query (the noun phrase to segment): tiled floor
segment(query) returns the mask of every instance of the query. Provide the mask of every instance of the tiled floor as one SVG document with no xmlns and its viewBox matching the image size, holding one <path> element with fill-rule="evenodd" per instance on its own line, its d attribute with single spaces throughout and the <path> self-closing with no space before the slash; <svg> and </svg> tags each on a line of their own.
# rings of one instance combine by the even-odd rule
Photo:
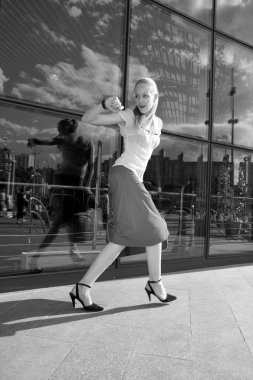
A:
<svg viewBox="0 0 253 380">
<path fill-rule="evenodd" d="M 176 295 L 178 299 L 168 305 L 157 302 L 154 298 L 149 302 L 144 290 L 146 279 L 142 278 L 118 280 L 97 283 L 93 290 L 94 301 L 105 306 L 104 312 L 93 314 L 83 312 L 81 308 L 73 310 L 68 296 L 69 286 L 0 294 L 0 380 L 35 380 L 39 379 L 62 380 L 92 379 L 111 380 L 153 379 L 164 380 L 180 379 L 209 380 L 253 380 L 253 265 L 242 266 L 171 274 L 164 276 L 164 282 L 169 292 Z"/>
</svg>

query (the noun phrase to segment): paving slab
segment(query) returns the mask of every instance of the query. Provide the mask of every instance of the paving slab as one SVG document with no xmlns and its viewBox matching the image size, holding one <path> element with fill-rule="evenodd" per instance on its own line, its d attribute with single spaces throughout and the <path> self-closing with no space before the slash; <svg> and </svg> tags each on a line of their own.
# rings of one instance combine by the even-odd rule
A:
<svg viewBox="0 0 253 380">
<path fill-rule="evenodd" d="M 164 283 L 169 293 L 176 295 L 178 299 L 168 304 L 160 303 L 153 295 L 150 303 L 144 290 L 147 279 L 143 277 L 101 282 L 96 283 L 92 290 L 92 295 L 95 302 L 103 305 L 105 309 L 99 313 L 85 313 L 78 302 L 77 308 L 73 310 L 69 295 L 72 286 L 55 287 L 0 294 L 0 379 L 7 380 L 77 380 L 107 379 L 114 380 L 150 379 L 169 380 L 253 380 L 253 331 L 252 327 L 253 313 L 253 265 L 244 265 L 169 274 L 163 276 Z"/>
</svg>

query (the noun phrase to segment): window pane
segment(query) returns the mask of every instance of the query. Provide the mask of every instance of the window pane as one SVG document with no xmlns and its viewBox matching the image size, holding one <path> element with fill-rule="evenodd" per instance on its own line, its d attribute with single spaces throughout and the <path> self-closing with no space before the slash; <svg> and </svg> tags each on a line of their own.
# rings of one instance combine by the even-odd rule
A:
<svg viewBox="0 0 253 380">
<path fill-rule="evenodd" d="M 228 0 L 216 0 L 216 11 L 217 15 L 216 18 L 216 22 L 217 28 L 227 33 L 252 45 L 252 22 L 253 4 L 252 0 L 243 1 L 243 0 L 234 1 Z"/>
<path fill-rule="evenodd" d="M 252 73 L 253 59 L 253 54 L 250 50 L 228 42 L 224 39 L 219 38 L 216 42 L 215 61 L 215 82 L 214 105 L 214 140 L 221 141 L 247 147 L 253 147 L 253 132 L 252 125 L 253 121 L 252 106 L 252 99 L 253 77 Z"/>
<path fill-rule="evenodd" d="M 209 51 L 210 36 L 208 32 L 191 24 L 167 11 L 145 2 L 141 2 L 132 9 L 129 74 L 129 100 L 132 99 L 133 83 L 142 76 L 151 76 L 157 81 L 160 97 L 158 112 L 164 123 L 164 129 L 184 134 L 207 138 L 208 134 L 208 99 L 207 95 L 208 91 Z"/>
<path fill-rule="evenodd" d="M 212 0 L 202 0 L 198 1 L 194 0 L 160 0 L 160 2 L 164 4 L 174 8 L 179 11 L 208 24 L 212 23 L 211 22 L 211 20 Z"/>
<path fill-rule="evenodd" d="M 204 239 L 206 232 L 206 205 L 206 185 L 207 163 L 207 144 L 192 141 L 180 138 L 170 137 L 163 135 L 159 146 L 154 152 L 150 160 L 144 176 L 144 181 L 145 187 L 149 190 L 158 209 L 162 214 L 167 222 L 170 233 L 168 247 L 163 253 L 163 260 L 187 257 L 198 257 L 204 255 Z M 136 261 L 146 259 L 142 253 L 138 255 L 121 258 L 122 262 Z"/>
<path fill-rule="evenodd" d="M 95 150 L 94 155 L 94 171 L 91 182 L 90 190 L 92 195 L 91 201 L 87 202 L 86 192 L 87 176 L 84 177 L 83 188 L 73 184 L 61 186 L 56 180 L 56 174 L 60 172 L 63 160 L 60 150 L 55 146 L 48 146 L 38 145 L 32 148 L 27 147 L 27 138 L 34 137 L 41 140 L 50 139 L 58 135 L 57 124 L 63 117 L 37 112 L 30 112 L 13 108 L 1 107 L 0 130 L 1 128 L 0 172 L 0 273 L 27 272 L 30 268 L 30 259 L 53 225 L 58 212 L 70 205 L 74 207 L 78 203 L 78 214 L 81 218 L 73 220 L 68 218 L 60 224 L 59 228 L 50 232 L 52 240 L 38 260 L 38 265 L 42 266 L 45 271 L 52 269 L 89 266 L 105 243 L 106 233 L 106 225 L 108 218 L 108 173 L 110 168 L 119 154 L 119 131 L 114 127 L 96 127 L 79 122 L 79 131 L 85 140 L 89 139 L 93 141 Z M 84 239 L 87 235 L 79 233 L 84 227 L 84 220 L 81 215 L 87 208 L 91 209 L 91 221 L 92 233 L 88 238 Z M 29 202 L 20 210 L 18 203 L 18 194 L 21 188 L 31 187 L 31 192 L 27 195 Z M 70 245 L 76 241 L 82 260 L 77 262 L 70 254 Z M 93 226 L 94 218 L 94 197 L 96 197 L 97 224 Z M 87 174 L 91 173 L 89 168 Z M 75 168 L 73 164 L 73 172 Z"/>
<path fill-rule="evenodd" d="M 120 95 L 122 44 L 121 34 L 125 3 L 123 0 L 111 1 L 96 0 L 70 2 L 66 0 L 60 1 L 45 0 L 41 1 L 33 0 L 2 0 L 1 5 L 0 42 L 2 52 L 0 66 L 1 83 L 0 90 L 4 95 L 33 102 L 52 105 L 58 108 L 83 110 L 95 101 L 100 101 L 103 95 L 113 93 Z"/>
<path fill-rule="evenodd" d="M 252 168 L 253 154 L 246 151 L 219 147 L 214 147 L 213 152 L 212 175 L 211 201 L 210 250 L 210 255 L 215 255 L 252 253 L 253 227 L 253 200 L 252 196 L 253 184 L 253 172 Z M 229 251 L 226 243 L 230 240 Z"/>
</svg>

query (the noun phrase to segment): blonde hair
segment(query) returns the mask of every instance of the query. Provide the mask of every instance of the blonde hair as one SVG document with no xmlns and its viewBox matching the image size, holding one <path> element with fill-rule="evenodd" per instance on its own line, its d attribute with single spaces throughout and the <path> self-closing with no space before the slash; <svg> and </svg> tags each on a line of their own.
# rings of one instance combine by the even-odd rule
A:
<svg viewBox="0 0 253 380">
<path fill-rule="evenodd" d="M 135 124 L 136 126 L 140 126 L 144 121 L 146 123 L 145 124 L 150 122 L 155 114 L 158 106 L 158 95 L 154 102 L 154 104 L 150 111 L 149 110 L 148 115 L 143 115 L 140 111 L 137 105 L 133 110 L 135 117 Z M 144 78 L 140 78 L 136 83 L 134 89 L 134 91 L 139 84 L 145 84 L 149 86 L 151 90 L 152 93 L 155 94 L 159 95 L 156 83 L 153 79 L 145 77 Z"/>
</svg>

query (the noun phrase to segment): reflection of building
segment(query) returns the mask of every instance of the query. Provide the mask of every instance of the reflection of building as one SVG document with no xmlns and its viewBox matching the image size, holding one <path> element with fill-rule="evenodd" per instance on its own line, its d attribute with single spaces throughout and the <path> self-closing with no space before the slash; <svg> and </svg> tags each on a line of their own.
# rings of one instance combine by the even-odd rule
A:
<svg viewBox="0 0 253 380">
<path fill-rule="evenodd" d="M 200 43 L 201 36 L 197 37 L 195 32 L 179 24 L 177 19 L 170 14 L 164 14 L 154 11 L 153 17 L 146 17 L 143 23 L 143 6 L 135 8 L 135 17 L 140 20 L 141 28 L 137 28 L 133 33 L 132 38 L 138 42 L 138 48 L 142 53 L 137 53 L 132 46 L 131 55 L 138 56 L 141 64 L 148 65 L 150 72 L 156 73 L 158 86 L 162 95 L 160 99 L 160 114 L 165 124 L 175 125 L 193 124 L 198 121 L 200 110 L 200 76 L 201 72 L 200 61 L 201 48 Z M 159 17 L 159 21 L 154 22 L 155 17 Z M 188 57 L 192 58 L 190 63 Z M 145 33 L 142 29 L 145 28 Z"/>
<path fill-rule="evenodd" d="M 30 167 L 33 167 L 34 169 L 34 155 L 30 154 L 21 154 L 16 156 L 16 167 L 17 169 L 21 168 L 25 170 L 26 170 Z"/>
<path fill-rule="evenodd" d="M 14 152 L 10 150 L 6 147 L 4 147 L 4 148 L 0 150 L 0 171 L 1 179 L 2 181 L 6 181 L 6 196 L 13 195 L 14 188 L 15 174 L 15 156 Z"/>
<path fill-rule="evenodd" d="M 198 184 L 198 190 L 200 186 L 202 189 L 201 183 L 203 175 L 203 158 L 201 155 L 196 162 L 192 161 L 184 161 L 183 153 L 179 154 L 177 159 L 171 159 L 165 156 L 165 151 L 163 148 L 159 153 L 159 155 L 153 155 L 150 160 L 148 164 L 147 169 L 144 176 L 144 180 L 152 183 L 156 187 L 160 188 L 164 191 L 181 189 L 182 184 L 191 179 L 192 184 Z"/>
</svg>

